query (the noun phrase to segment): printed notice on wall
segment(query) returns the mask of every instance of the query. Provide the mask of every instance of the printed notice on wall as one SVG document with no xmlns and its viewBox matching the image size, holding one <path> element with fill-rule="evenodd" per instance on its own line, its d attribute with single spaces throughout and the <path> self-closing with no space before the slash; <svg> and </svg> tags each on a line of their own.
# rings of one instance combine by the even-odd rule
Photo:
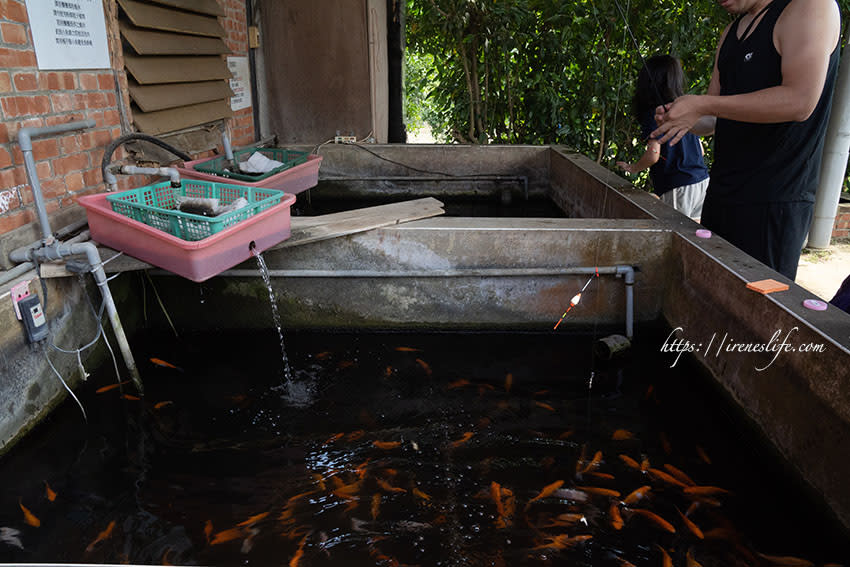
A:
<svg viewBox="0 0 850 567">
<path fill-rule="evenodd" d="M 230 87 L 234 94 L 231 98 L 231 108 L 234 112 L 251 106 L 251 98 L 250 75 L 248 57 L 227 57 L 228 68 L 233 76 L 229 81 Z"/>
<path fill-rule="evenodd" d="M 27 0 L 26 4 L 39 69 L 101 69 L 110 67 L 107 36 L 102 0 Z"/>
</svg>

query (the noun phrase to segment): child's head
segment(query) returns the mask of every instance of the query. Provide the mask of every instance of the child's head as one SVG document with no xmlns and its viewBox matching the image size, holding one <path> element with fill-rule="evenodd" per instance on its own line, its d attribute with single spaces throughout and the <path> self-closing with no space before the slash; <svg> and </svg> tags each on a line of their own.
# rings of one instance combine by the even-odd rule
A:
<svg viewBox="0 0 850 567">
<path fill-rule="evenodd" d="M 675 57 L 668 55 L 659 55 L 649 58 L 639 72 L 633 103 L 635 115 L 640 115 L 649 109 L 653 109 L 661 104 L 665 104 L 684 94 L 683 88 L 684 80 L 684 75 L 680 61 Z M 659 101 L 659 95 L 663 99 Z"/>
</svg>

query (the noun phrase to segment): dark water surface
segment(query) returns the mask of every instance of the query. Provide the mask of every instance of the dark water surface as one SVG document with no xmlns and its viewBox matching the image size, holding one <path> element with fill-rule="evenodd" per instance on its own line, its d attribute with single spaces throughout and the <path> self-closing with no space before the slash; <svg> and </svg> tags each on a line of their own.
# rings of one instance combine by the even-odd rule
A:
<svg viewBox="0 0 850 567">
<path fill-rule="evenodd" d="M 58 562 L 235 565 L 364 566 L 663 565 L 662 546 L 678 565 L 686 565 L 688 553 L 704 566 L 769 564 L 757 554 L 796 555 L 818 563 L 842 562 L 849 552 L 845 536 L 805 490 L 793 483 L 769 449 L 758 441 L 701 374 L 683 360 L 672 370 L 670 357 L 657 352 L 667 333 L 638 330 L 638 348 L 616 365 L 592 360 L 593 337 L 564 334 L 387 334 L 286 333 L 294 387 L 285 389 L 278 337 L 272 332 L 221 332 L 178 339 L 163 335 L 135 338 L 133 346 L 147 388 L 144 400 L 134 400 L 131 386 L 95 393 L 116 379 L 108 363 L 78 391 L 90 419 L 86 425 L 74 403 L 66 402 L 0 465 L 0 531 L 0 562 Z M 666 464 L 684 472 L 700 485 L 718 486 L 731 492 L 700 499 L 653 471 L 670 471 Z M 649 496 L 628 508 L 619 503 L 635 488 L 650 486 Z M 631 468 L 619 455 L 648 461 L 649 473 Z M 645 514 L 630 509 L 650 510 L 671 524 L 673 534 Z M 689 530 L 679 513 L 686 513 L 705 535 L 701 540 Z M 27 525 L 21 504 L 40 520 L 40 528 Z M 182 370 L 153 366 L 150 357 L 166 360 Z M 625 526 L 615 530 L 612 507 L 621 513 Z M 633 438 L 611 439 L 616 430 L 627 430 Z M 58 496 L 48 501 L 46 482 Z"/>
</svg>

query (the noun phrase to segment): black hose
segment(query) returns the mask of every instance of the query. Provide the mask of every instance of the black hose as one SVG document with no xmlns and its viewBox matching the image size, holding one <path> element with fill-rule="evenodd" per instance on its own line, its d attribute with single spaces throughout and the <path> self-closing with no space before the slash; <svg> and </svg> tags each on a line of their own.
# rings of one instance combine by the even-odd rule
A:
<svg viewBox="0 0 850 567">
<path fill-rule="evenodd" d="M 168 151 L 174 155 L 185 161 L 192 161 L 191 156 L 159 139 L 153 136 L 141 133 L 131 133 L 122 136 L 112 141 L 106 148 L 102 160 L 101 168 L 103 177 L 105 182 L 106 176 L 106 171 L 111 161 L 112 155 L 116 149 L 127 141 L 136 140 L 146 141 L 158 146 Z"/>
</svg>

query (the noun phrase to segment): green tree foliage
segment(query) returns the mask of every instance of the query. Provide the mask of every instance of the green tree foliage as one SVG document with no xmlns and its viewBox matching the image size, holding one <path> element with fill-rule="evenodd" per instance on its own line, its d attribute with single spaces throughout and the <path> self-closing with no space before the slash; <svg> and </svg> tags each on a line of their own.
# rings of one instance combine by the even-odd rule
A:
<svg viewBox="0 0 850 567">
<path fill-rule="evenodd" d="M 732 17 L 713 0 L 407 0 L 406 114 L 412 126 L 418 121 L 428 122 L 437 141 L 490 144 L 564 144 L 611 167 L 615 159 L 635 160 L 645 148 L 630 109 L 634 83 L 644 58 L 667 52 L 681 58 L 687 79 L 686 92 L 703 93 L 710 78 L 717 40 Z M 839 0 L 843 16 L 848 15 L 850 0 Z"/>
</svg>

